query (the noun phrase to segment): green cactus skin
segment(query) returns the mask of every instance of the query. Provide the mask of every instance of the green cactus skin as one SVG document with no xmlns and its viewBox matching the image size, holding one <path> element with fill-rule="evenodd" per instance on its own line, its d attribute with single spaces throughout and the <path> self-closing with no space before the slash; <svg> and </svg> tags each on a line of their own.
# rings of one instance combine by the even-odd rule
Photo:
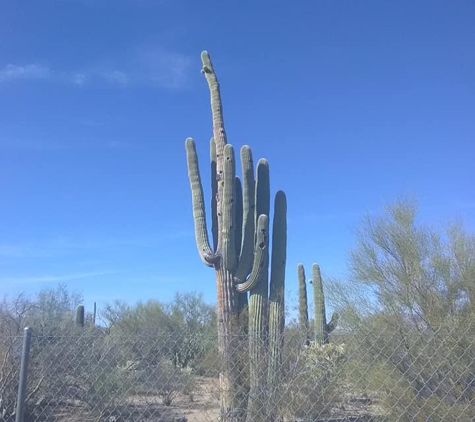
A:
<svg viewBox="0 0 475 422">
<path fill-rule="evenodd" d="M 213 252 L 216 252 L 218 241 L 218 226 L 217 203 L 217 180 L 216 176 L 217 172 L 216 149 L 216 144 L 213 137 L 210 141 L 210 153 L 211 173 L 210 171 L 211 179 L 211 189 L 212 187 L 211 196 L 211 208 L 212 228 L 213 248 Z"/>
<path fill-rule="evenodd" d="M 213 137 L 210 142 L 211 178 L 211 222 L 212 246 L 208 235 L 204 197 L 195 142 L 190 137 L 185 142 L 189 178 L 191 190 L 196 243 L 200 258 L 205 264 L 215 270 L 217 290 L 218 326 L 218 351 L 222 363 L 220 376 L 221 418 L 225 422 L 264 421 L 267 409 L 261 405 L 267 381 L 277 384 L 279 377 L 277 373 L 280 356 L 278 350 L 281 345 L 284 323 L 283 300 L 284 276 L 286 249 L 286 200 L 283 191 L 276 194 L 273 227 L 273 246 L 270 283 L 270 298 L 268 298 L 269 282 L 269 225 L 270 203 L 269 167 L 266 160 L 258 160 L 255 179 L 251 149 L 244 145 L 240 151 L 242 179 L 236 177 L 234 148 L 227 143 L 219 84 L 209 55 L 205 50 L 201 55 L 203 67 L 202 71 L 206 78 L 210 91 L 213 122 Z M 248 333 L 248 347 L 240 347 L 239 337 Z M 267 353 L 269 331 L 271 335 L 270 353 Z M 249 385 L 242 375 L 249 373 Z"/>
<path fill-rule="evenodd" d="M 85 317 L 85 309 L 83 305 L 79 305 L 76 310 L 76 316 L 75 323 L 76 321 L 76 326 L 82 328 L 84 327 Z"/>
<path fill-rule="evenodd" d="M 255 215 L 258 219 L 256 236 L 256 253 L 260 253 L 261 267 L 255 280 L 252 284 L 249 301 L 249 388 L 247 422 L 263 422 L 266 415 L 264 411 L 263 400 L 266 394 L 266 370 L 267 334 L 268 290 L 268 270 L 269 256 L 268 241 L 269 223 L 268 216 L 270 212 L 270 186 L 269 167 L 266 160 L 259 160 L 257 167 L 256 190 L 256 206 Z"/>
<path fill-rule="evenodd" d="M 304 344 L 308 346 L 310 344 L 309 339 L 309 328 L 308 305 L 307 296 L 306 279 L 305 270 L 303 264 L 298 264 L 298 280 L 299 302 L 299 326 L 300 330 L 303 334 L 304 338 Z"/>
<path fill-rule="evenodd" d="M 272 421 L 277 420 L 276 414 L 277 408 L 276 404 L 278 401 L 277 395 L 281 380 L 282 374 L 280 370 L 282 363 L 282 356 L 284 348 L 285 304 L 285 275 L 286 259 L 287 231 L 287 201 L 284 192 L 278 191 L 275 197 L 274 206 L 274 212 L 272 236 L 272 248 L 269 301 L 269 347 L 267 383 L 268 389 L 268 420 Z"/>
<path fill-rule="evenodd" d="M 324 298 L 323 285 L 320 268 L 317 264 L 313 264 L 312 271 L 313 280 L 309 282 L 313 284 L 314 292 L 314 324 L 315 340 L 319 346 L 329 343 L 329 334 L 336 328 L 338 320 L 338 314 L 334 313 L 331 320 L 327 325 L 326 321 L 325 300 Z"/>
</svg>

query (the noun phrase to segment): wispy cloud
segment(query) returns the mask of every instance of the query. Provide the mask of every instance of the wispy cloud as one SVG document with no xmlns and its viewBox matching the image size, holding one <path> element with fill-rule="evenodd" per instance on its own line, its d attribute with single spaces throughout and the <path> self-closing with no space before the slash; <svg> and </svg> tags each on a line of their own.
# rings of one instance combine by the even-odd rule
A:
<svg viewBox="0 0 475 422">
<path fill-rule="evenodd" d="M 0 284 L 17 284 L 40 283 L 51 283 L 56 282 L 71 281 L 81 279 L 91 278 L 100 276 L 120 273 L 122 271 L 98 271 L 96 272 L 91 272 L 75 273 L 59 275 L 28 276 L 24 276 L 4 277 L 0 279 Z"/>
<path fill-rule="evenodd" d="M 129 75 L 124 72 L 117 70 L 111 70 L 113 71 L 109 71 L 103 72 L 102 76 L 111 83 L 120 85 L 124 86 L 130 83 L 130 79 Z"/>
<path fill-rule="evenodd" d="M 0 139 L 0 148 L 7 149 L 16 149 L 32 151 L 58 151 L 67 150 L 90 149 L 121 149 L 138 148 L 137 144 L 122 141 L 112 140 L 89 140 L 86 142 L 60 142 L 36 140 L 35 141 L 14 139 L 10 139 Z"/>
<path fill-rule="evenodd" d="M 162 49 L 143 49 L 137 56 L 137 61 L 141 69 L 142 79 L 148 80 L 152 83 L 169 88 L 181 88 L 186 85 L 187 79 L 192 62 L 191 57 L 181 54 L 168 52 Z"/>
<path fill-rule="evenodd" d="M 362 210 L 361 211 L 347 212 L 342 212 L 318 213 L 312 213 L 304 214 L 292 215 L 288 217 L 288 224 L 298 224 L 300 225 L 303 221 L 308 222 L 317 222 L 340 221 L 348 221 L 363 216 L 366 211 Z"/>
<path fill-rule="evenodd" d="M 107 86 L 124 88 L 129 86 L 148 85 L 171 89 L 180 89 L 186 85 L 191 63 L 191 58 L 185 54 L 171 52 L 161 49 L 148 48 L 150 49 L 129 53 L 118 59 L 113 60 L 109 59 L 105 60 L 107 64 L 84 66 L 83 68 L 70 70 L 56 69 L 37 63 L 18 64 L 10 63 L 0 69 L 0 85 L 22 80 L 39 82 L 60 83 L 78 87 L 93 86 Z"/>
<path fill-rule="evenodd" d="M 38 242 L 26 242 L 15 244 L 0 244 L 0 257 L 9 259 L 18 258 L 51 258 L 84 252 L 105 253 L 121 249 L 156 248 L 167 242 L 177 241 L 194 235 L 193 231 L 177 230 L 166 234 L 162 233 L 154 237 L 121 238 L 109 239 L 78 239 L 65 237 L 61 238 L 45 240 Z"/>
<path fill-rule="evenodd" d="M 95 70 L 71 71 L 56 70 L 39 64 L 25 64 L 19 65 L 10 63 L 0 70 L 0 83 L 6 83 L 20 80 L 43 81 L 56 82 L 69 84 L 79 86 L 95 83 L 107 83 L 111 85 L 125 86 L 129 81 L 129 77 L 126 73 L 115 69 L 100 71 Z"/>
<path fill-rule="evenodd" d="M 36 64 L 17 65 L 13 64 L 7 64 L 4 68 L 0 70 L 0 83 L 3 83 L 11 81 L 24 79 L 35 80 L 43 80 L 48 79 L 51 75 L 50 69 L 44 66 Z"/>
</svg>

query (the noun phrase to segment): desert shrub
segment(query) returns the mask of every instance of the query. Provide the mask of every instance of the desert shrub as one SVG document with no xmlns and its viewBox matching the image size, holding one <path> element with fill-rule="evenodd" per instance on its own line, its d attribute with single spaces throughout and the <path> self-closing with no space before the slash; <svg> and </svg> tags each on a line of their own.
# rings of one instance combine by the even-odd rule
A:
<svg viewBox="0 0 475 422">
<path fill-rule="evenodd" d="M 194 376 L 190 370 L 178 368 L 169 359 L 163 358 L 155 366 L 140 366 L 135 370 L 136 374 L 137 384 L 140 389 L 140 394 L 147 396 L 159 396 L 165 406 L 170 406 L 179 393 L 192 394 L 194 390 Z"/>
<path fill-rule="evenodd" d="M 38 404 L 50 385 L 60 376 L 62 368 L 48 373 L 45 369 L 44 363 L 49 353 L 41 343 L 51 346 L 54 337 L 68 332 L 74 326 L 72 318 L 75 308 L 81 299 L 79 295 L 69 293 L 64 285 L 60 285 L 55 289 L 43 289 L 35 297 L 31 298 L 23 294 L 11 298 L 5 297 L 0 303 L 0 415 L 4 420 L 14 417 L 15 410 L 23 335 L 24 328 L 28 326 L 33 329 L 33 337 L 31 345 L 31 352 L 29 376 L 29 389 L 26 402 L 25 420 L 33 419 L 35 414 L 43 412 Z"/>
<path fill-rule="evenodd" d="M 214 307 L 204 302 L 201 294 L 195 293 L 181 294 L 177 293 L 171 302 L 165 303 L 155 300 L 150 300 L 144 303 L 140 302 L 132 307 L 118 301 L 106 307 L 103 316 L 108 324 L 111 335 L 122 338 L 122 350 L 134 360 L 146 360 L 150 365 L 154 365 L 163 358 L 169 359 L 176 367 L 183 368 L 190 367 L 195 369 L 202 366 L 201 362 L 206 359 L 210 351 L 215 349 L 216 339 L 216 315 Z"/>
<path fill-rule="evenodd" d="M 311 420 L 320 417 L 328 416 L 334 403 L 340 401 L 338 392 L 341 387 L 340 375 L 346 361 L 345 346 L 333 344 L 318 345 L 312 342 L 309 346 L 305 347 L 294 364 L 294 368 L 286 374 L 280 400 L 283 406 L 282 412 L 289 417 L 307 420 Z"/>
</svg>

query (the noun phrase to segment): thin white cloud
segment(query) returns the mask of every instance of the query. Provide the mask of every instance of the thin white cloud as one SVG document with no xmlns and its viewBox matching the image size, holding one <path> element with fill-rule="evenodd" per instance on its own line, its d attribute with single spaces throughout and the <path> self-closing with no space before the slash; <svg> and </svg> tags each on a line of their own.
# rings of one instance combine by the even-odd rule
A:
<svg viewBox="0 0 475 422">
<path fill-rule="evenodd" d="M 25 248 L 24 246 L 14 245 L 0 245 L 0 255 L 1 257 L 14 258 L 21 258 L 25 256 Z"/>
<path fill-rule="evenodd" d="M 74 72 L 70 75 L 68 75 L 67 74 L 66 79 L 68 79 L 75 85 L 76 85 L 80 86 L 85 84 L 88 80 L 88 78 L 86 74 L 79 72 Z"/>
<path fill-rule="evenodd" d="M 142 70 L 144 79 L 149 81 L 154 84 L 169 88 L 176 89 L 183 88 L 186 84 L 192 62 L 191 57 L 181 54 L 168 52 L 161 49 L 148 49 L 138 53 L 138 61 Z"/>
<path fill-rule="evenodd" d="M 0 70 L 0 83 L 3 83 L 16 80 L 29 80 L 33 79 L 35 80 L 48 79 L 51 75 L 50 69 L 44 66 L 36 64 L 17 65 L 13 64 L 7 64 L 4 68 Z"/>
<path fill-rule="evenodd" d="M 15 149 L 33 151 L 56 151 L 90 149 L 123 149 L 138 148 L 139 145 L 127 142 L 114 140 L 87 140 L 87 142 L 60 142 L 35 140 L 37 141 L 10 139 L 0 139 L 0 149 Z"/>
<path fill-rule="evenodd" d="M 116 70 L 111 70 L 113 71 L 108 71 L 103 73 L 103 77 L 111 83 L 120 85 L 124 86 L 128 84 L 130 81 L 130 77 L 124 72 Z"/>
<path fill-rule="evenodd" d="M 84 252 L 104 253 L 120 249 L 137 248 L 156 248 L 166 242 L 174 241 L 178 241 L 184 238 L 194 236 L 194 231 L 178 230 L 151 237 L 104 239 L 98 239 L 84 240 L 69 238 L 63 238 L 44 240 L 40 242 L 26 242 L 18 244 L 0 244 L 0 257 L 7 258 L 50 258 Z"/>
<path fill-rule="evenodd" d="M 33 277 L 24 276 L 16 277 L 5 277 L 0 280 L 0 284 L 17 284 L 40 283 L 47 283 L 67 281 L 96 277 L 105 275 L 114 274 L 120 273 L 120 271 L 99 271 L 97 272 L 88 272 L 59 275 L 31 276 Z"/>
<path fill-rule="evenodd" d="M 138 85 L 151 85 L 163 88 L 174 89 L 180 89 L 186 86 L 191 67 L 192 61 L 190 57 L 183 54 L 171 52 L 158 48 L 149 48 L 127 53 L 118 60 L 106 60 L 106 65 L 87 66 L 81 69 L 70 70 L 54 69 L 34 63 L 26 64 L 15 64 L 9 63 L 0 69 L 0 84 L 4 84 L 22 80 L 39 81 L 54 83 L 62 83 L 78 87 L 93 86 L 108 86 L 123 87 Z"/>
</svg>

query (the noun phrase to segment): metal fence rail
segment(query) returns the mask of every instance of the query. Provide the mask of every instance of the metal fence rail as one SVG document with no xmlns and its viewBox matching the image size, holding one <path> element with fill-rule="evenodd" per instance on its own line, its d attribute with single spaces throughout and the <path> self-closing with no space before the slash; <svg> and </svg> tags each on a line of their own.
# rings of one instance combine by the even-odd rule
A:
<svg viewBox="0 0 475 422">
<path fill-rule="evenodd" d="M 287 328 L 282 353 L 282 378 L 273 404 L 281 421 L 447 421 L 470 422 L 475 420 L 475 328 L 470 325 L 421 330 L 376 325 L 371 329 L 362 329 L 358 332 L 335 334 L 327 346 L 305 345 L 305 340 L 297 328 Z M 32 335 L 27 387 L 25 394 L 24 421 L 106 421 L 110 422 L 129 421 L 218 421 L 220 417 L 220 389 L 219 376 L 220 365 L 216 336 L 183 331 L 166 334 L 155 332 L 121 335 L 94 326 L 56 335 Z M 22 342 L 22 337 L 2 337 L 0 347 L 0 420 L 12 422 L 19 415 L 16 410 Z M 246 350 L 248 338 L 242 335 L 236 343 L 242 352 Z M 243 364 L 242 378 L 249 377 Z M 262 394 L 262 406 L 269 405 Z"/>
</svg>

